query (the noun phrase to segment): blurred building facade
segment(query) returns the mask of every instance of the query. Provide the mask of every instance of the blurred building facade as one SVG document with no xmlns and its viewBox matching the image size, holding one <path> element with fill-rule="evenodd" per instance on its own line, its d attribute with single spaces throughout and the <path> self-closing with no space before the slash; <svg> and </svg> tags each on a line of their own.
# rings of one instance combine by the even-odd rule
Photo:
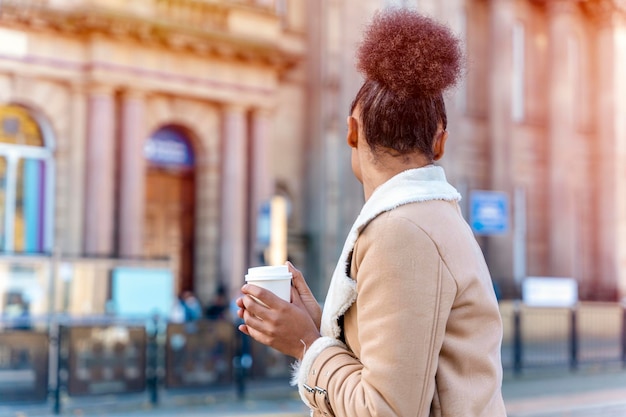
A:
<svg viewBox="0 0 626 417">
<path fill-rule="evenodd" d="M 275 193 L 300 194 L 300 156 L 305 93 L 302 71 L 305 52 L 304 12 L 300 1 L 92 0 L 10 0 L 0 3 L 0 174 L 3 183 L 0 201 L 1 227 L 0 294 L 19 293 L 31 301 L 34 315 L 58 310 L 77 315 L 102 314 L 111 295 L 111 278 L 117 268 L 167 269 L 173 271 L 175 291 L 195 290 L 203 301 L 209 301 L 221 282 L 238 290 L 247 266 L 259 262 L 255 231 L 258 208 Z"/>
<path fill-rule="evenodd" d="M 311 225 L 321 224 L 318 242 L 322 255 L 322 276 L 329 277 L 344 238 L 363 200 L 350 175 L 349 153 L 343 141 L 345 117 L 361 81 L 354 71 L 354 46 L 366 21 L 380 6 L 413 7 L 448 24 L 464 41 L 467 63 L 465 80 L 447 96 L 450 139 L 442 163 L 451 182 L 464 194 L 463 209 L 469 219 L 471 190 L 503 191 L 509 197 L 508 232 L 499 235 L 477 236 L 486 256 L 494 281 L 504 297 L 520 297 L 522 279 L 527 276 L 576 278 L 581 299 L 616 300 L 626 296 L 626 201 L 624 192 L 626 129 L 626 36 L 626 2 L 619 0 L 400 0 L 343 1 L 327 0 L 315 3 L 310 32 L 320 40 L 312 44 L 310 53 L 319 57 L 315 83 L 321 87 L 310 101 L 318 105 L 311 113 L 311 130 L 319 137 L 316 170 L 308 176 L 317 188 L 310 206 L 317 202 L 328 210 L 311 212 Z"/>
<path fill-rule="evenodd" d="M 288 199 L 288 257 L 305 272 L 316 294 L 323 297 L 344 239 L 363 202 L 362 190 L 351 173 L 349 151 L 345 141 L 345 117 L 362 80 L 354 69 L 354 53 L 364 25 L 381 6 L 414 7 L 448 24 L 463 39 L 468 59 L 466 79 L 447 96 L 450 138 L 443 164 L 452 183 L 462 192 L 467 215 L 471 190 L 505 191 L 511 204 L 509 230 L 499 236 L 478 236 L 496 283 L 505 297 L 517 297 L 524 276 L 574 277 L 579 284 L 581 298 L 613 300 L 626 295 L 626 119 L 626 8 L 620 0 L 285 0 L 3 0 L 0 8 L 0 216 L 0 294 L 23 293 L 36 307 L 34 313 L 60 311 L 79 315 L 103 313 L 111 294 L 111 275 L 119 268 L 167 269 L 173 271 L 175 290 L 193 289 L 206 304 L 222 281 L 235 294 L 248 266 L 262 263 L 263 244 L 257 238 L 266 220 L 258 216 L 273 195 Z"/>
<path fill-rule="evenodd" d="M 578 281 L 580 298 L 614 300 L 626 296 L 626 209 L 624 197 L 626 125 L 623 117 L 626 113 L 625 84 L 622 75 L 626 69 L 626 4 L 622 1 L 574 0 L 518 1 L 469 1 L 461 7 L 460 27 L 467 46 L 468 76 L 455 101 L 454 138 L 451 144 L 450 172 L 455 180 L 471 188 L 485 188 L 507 192 L 511 199 L 511 230 L 507 235 L 485 238 L 484 245 L 492 274 L 506 295 L 519 294 L 520 281 L 526 276 L 571 277 Z"/>
</svg>

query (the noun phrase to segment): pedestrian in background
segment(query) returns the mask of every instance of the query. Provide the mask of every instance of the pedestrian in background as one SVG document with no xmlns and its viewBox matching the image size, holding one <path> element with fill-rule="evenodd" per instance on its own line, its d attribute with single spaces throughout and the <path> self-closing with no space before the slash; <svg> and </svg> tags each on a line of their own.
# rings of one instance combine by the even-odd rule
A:
<svg viewBox="0 0 626 417">
<path fill-rule="evenodd" d="M 7 298 L 2 318 L 7 322 L 6 327 L 15 330 L 30 330 L 31 328 L 29 307 L 29 303 L 25 299 L 23 293 L 19 292 L 9 292 L 6 296 Z"/>
<path fill-rule="evenodd" d="M 447 182 L 444 170 L 435 164 L 443 155 L 448 135 L 443 92 L 458 82 L 463 64 L 459 41 L 447 27 L 410 9 L 390 9 L 377 13 L 367 29 L 357 52 L 358 68 L 365 78 L 348 116 L 347 144 L 352 148 L 352 171 L 363 186 L 365 203 L 348 236 L 330 284 L 322 315 L 301 273 L 290 265 L 293 276 L 292 303 L 284 302 L 271 293 L 253 285 L 244 285 L 238 313 L 246 322 L 239 329 L 259 341 L 299 360 L 293 381 L 314 416 L 431 416 L 502 417 L 506 415 L 501 392 L 502 370 L 500 356 L 502 325 L 490 275 L 479 247 L 459 208 L 460 194 Z M 252 295 L 267 305 L 256 303 Z"/>
<path fill-rule="evenodd" d="M 206 317 L 212 320 L 223 319 L 227 319 L 229 315 L 229 304 L 228 293 L 227 289 L 225 285 L 220 283 L 218 286 L 216 293 L 213 299 L 209 305 L 206 310 Z"/>
<path fill-rule="evenodd" d="M 193 292 L 186 290 L 180 293 L 175 302 L 170 313 L 170 321 L 175 323 L 190 322 L 195 321 L 202 318 L 203 312 L 202 305 Z"/>
</svg>

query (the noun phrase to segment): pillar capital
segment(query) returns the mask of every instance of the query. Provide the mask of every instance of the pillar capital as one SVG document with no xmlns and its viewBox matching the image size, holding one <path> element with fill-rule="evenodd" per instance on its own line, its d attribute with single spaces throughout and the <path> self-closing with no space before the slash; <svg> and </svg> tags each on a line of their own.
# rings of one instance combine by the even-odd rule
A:
<svg viewBox="0 0 626 417">
<path fill-rule="evenodd" d="M 125 88 L 120 91 L 120 94 L 123 99 L 138 100 L 144 100 L 146 97 L 146 92 L 142 90 L 134 88 Z"/>
<path fill-rule="evenodd" d="M 244 113 L 249 110 L 248 106 L 245 105 L 240 103 L 224 103 L 222 106 L 222 110 L 226 113 Z"/>
<path fill-rule="evenodd" d="M 275 111 L 276 110 L 272 107 L 255 107 L 251 109 L 251 113 L 256 117 L 265 118 L 270 118 L 274 115 Z"/>
<path fill-rule="evenodd" d="M 112 96 L 115 91 L 115 87 L 111 85 L 100 83 L 90 83 L 85 85 L 85 90 L 89 96 Z"/>
</svg>

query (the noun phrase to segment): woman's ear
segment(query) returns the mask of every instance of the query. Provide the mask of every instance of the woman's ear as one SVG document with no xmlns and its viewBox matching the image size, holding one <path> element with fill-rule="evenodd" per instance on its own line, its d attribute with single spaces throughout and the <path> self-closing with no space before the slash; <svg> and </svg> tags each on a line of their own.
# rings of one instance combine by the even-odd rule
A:
<svg viewBox="0 0 626 417">
<path fill-rule="evenodd" d="M 448 133 L 447 130 L 442 130 L 436 137 L 433 143 L 433 160 L 436 161 L 440 159 L 444 155 L 445 151 L 445 144 L 448 137 Z"/>
<path fill-rule="evenodd" d="M 358 142 L 358 120 L 352 116 L 348 116 L 347 120 L 347 124 L 348 128 L 346 140 L 348 145 L 352 148 L 357 148 Z"/>
</svg>

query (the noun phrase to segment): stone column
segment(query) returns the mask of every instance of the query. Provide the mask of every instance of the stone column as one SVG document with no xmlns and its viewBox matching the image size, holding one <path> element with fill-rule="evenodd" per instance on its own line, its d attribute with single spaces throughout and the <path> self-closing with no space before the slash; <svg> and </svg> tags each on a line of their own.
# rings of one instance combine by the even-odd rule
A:
<svg viewBox="0 0 626 417">
<path fill-rule="evenodd" d="M 228 285 L 232 297 L 237 295 L 243 282 L 247 264 L 247 231 L 248 227 L 247 170 L 248 162 L 247 123 L 246 112 L 244 108 L 239 106 L 228 106 L 223 110 L 222 121 L 222 141 L 223 145 L 221 226 L 220 279 Z"/>
<path fill-rule="evenodd" d="M 115 112 L 114 95 L 111 87 L 97 86 L 90 90 L 88 99 L 87 136 L 85 169 L 86 177 L 85 191 L 84 242 L 86 255 L 103 256 L 109 256 L 113 255 L 114 198 Z"/>
<path fill-rule="evenodd" d="M 143 235 L 145 200 L 145 161 L 143 149 L 147 139 L 144 120 L 145 108 L 145 102 L 142 93 L 134 92 L 124 92 L 121 99 L 120 180 L 119 229 L 118 238 L 119 256 L 129 258 L 143 256 Z"/>
<path fill-rule="evenodd" d="M 85 87 L 73 84 L 71 92 L 71 117 L 69 156 L 68 180 L 67 189 L 72 194 L 72 198 L 68 198 L 66 218 L 67 230 L 63 232 L 64 238 L 63 253 L 77 255 L 81 253 L 83 245 L 84 229 L 83 221 L 85 210 L 85 172 L 87 113 L 87 100 Z"/>
<path fill-rule="evenodd" d="M 614 72 L 613 70 L 615 84 L 614 95 L 615 110 L 613 116 L 613 123 L 615 127 L 615 140 L 616 144 L 614 156 L 615 177 L 617 182 L 615 190 L 615 194 L 618 198 L 616 210 L 618 214 L 617 225 L 618 246 L 619 272 L 617 279 L 618 298 L 622 300 L 626 299 L 626 271 L 624 267 L 626 263 L 626 175 L 624 175 L 624 167 L 626 167 L 626 116 L 626 93 L 626 79 L 624 75 L 626 71 L 626 10 L 622 7 L 620 13 L 615 15 L 616 23 L 615 40 L 613 50 L 615 55 Z"/>
<path fill-rule="evenodd" d="M 491 153 L 490 160 L 491 171 L 490 176 L 491 188 L 496 191 L 507 192 L 511 203 L 513 194 L 511 153 L 512 135 L 511 117 L 512 95 L 512 77 L 513 67 L 512 46 L 513 40 L 512 31 L 515 21 L 515 2 L 511 0 L 493 0 L 491 4 L 490 17 L 490 42 L 491 46 L 489 96 L 488 110 L 489 118 L 489 131 Z M 513 285 L 513 250 L 512 227 L 506 235 L 489 237 L 486 256 L 493 278 L 505 286 Z"/>
<path fill-rule="evenodd" d="M 622 266 L 626 261 L 626 181 L 622 169 L 626 164 L 626 128 L 623 115 L 626 114 L 626 99 L 622 93 L 626 88 L 623 75 L 626 71 L 626 23 L 623 15 L 615 13 L 609 1 L 595 3 L 595 15 L 597 27 L 596 43 L 597 79 L 598 87 L 596 141 L 599 147 L 598 158 L 599 175 L 597 181 L 600 190 L 598 194 L 597 213 L 599 236 L 597 263 L 599 271 L 595 284 L 595 291 L 600 294 L 610 288 L 618 288 L 618 298 L 626 297 L 626 273 Z"/>
<path fill-rule="evenodd" d="M 575 248 L 577 224 L 575 224 L 574 211 L 573 172 L 575 160 L 576 137 L 573 120 L 575 100 L 574 64 L 572 45 L 575 14 L 577 10 L 577 2 L 570 0 L 554 0 L 547 3 L 548 14 L 550 59 L 549 66 L 549 117 L 548 122 L 549 160 L 548 164 L 549 176 L 550 238 L 549 255 L 550 275 L 564 277 L 575 277 Z"/>
<path fill-rule="evenodd" d="M 250 232 L 249 237 L 249 254 L 248 265 L 259 265 L 258 255 L 264 248 L 257 246 L 257 228 L 258 214 L 263 203 L 268 202 L 272 195 L 274 182 L 273 176 L 269 167 L 270 149 L 270 144 L 271 114 L 268 110 L 262 109 L 257 109 L 252 112 L 251 119 L 251 146 L 250 159 L 251 157 L 250 188 L 250 203 L 249 228 Z"/>
</svg>

